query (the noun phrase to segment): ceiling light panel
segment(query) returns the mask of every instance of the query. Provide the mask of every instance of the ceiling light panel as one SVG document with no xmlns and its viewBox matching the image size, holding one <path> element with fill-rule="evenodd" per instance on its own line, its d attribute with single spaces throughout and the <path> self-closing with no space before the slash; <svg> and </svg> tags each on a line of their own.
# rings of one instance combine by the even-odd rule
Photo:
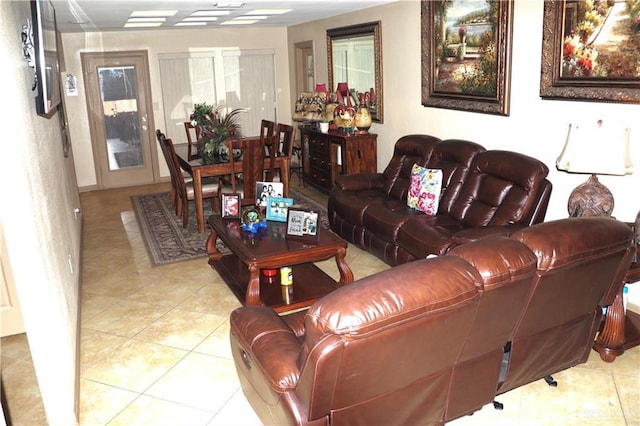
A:
<svg viewBox="0 0 640 426">
<path fill-rule="evenodd" d="M 232 19 L 234 20 L 229 20 L 222 23 L 220 24 L 223 25 L 247 25 L 252 24 L 258 22 L 258 20 L 240 19 Z"/>
<path fill-rule="evenodd" d="M 201 22 L 216 21 L 219 19 L 216 17 L 212 16 L 206 17 L 208 16 L 202 16 L 200 17 L 187 17 L 183 19 L 183 22 Z"/>
<path fill-rule="evenodd" d="M 247 12 L 246 15 L 278 15 L 287 13 L 293 10 L 294 9 L 255 9 L 255 10 Z"/>
<path fill-rule="evenodd" d="M 198 10 L 191 14 L 190 16 L 196 17 L 207 16 L 226 16 L 230 14 L 231 13 L 230 11 L 210 10 Z"/>
<path fill-rule="evenodd" d="M 199 21 L 187 22 L 183 22 L 185 21 L 177 23 L 173 26 L 205 26 L 208 24 L 205 22 Z"/>
<path fill-rule="evenodd" d="M 134 28 L 153 27 L 158 27 L 162 25 L 164 23 L 160 22 L 128 22 L 124 24 L 125 29 L 126 28 Z"/>
<path fill-rule="evenodd" d="M 130 17 L 170 17 L 176 14 L 178 10 L 149 10 L 145 11 L 133 11 Z"/>
<path fill-rule="evenodd" d="M 126 21 L 128 22 L 165 22 L 167 18 L 163 17 L 138 17 L 134 18 L 130 18 Z"/>
</svg>

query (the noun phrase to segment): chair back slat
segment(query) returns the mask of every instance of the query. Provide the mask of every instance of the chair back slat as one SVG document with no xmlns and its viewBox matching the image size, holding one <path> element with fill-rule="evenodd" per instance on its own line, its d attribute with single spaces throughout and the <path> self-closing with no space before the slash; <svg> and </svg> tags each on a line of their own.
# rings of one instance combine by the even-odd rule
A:
<svg viewBox="0 0 640 426">
<path fill-rule="evenodd" d="M 293 126 L 281 123 L 278 123 L 276 135 L 276 140 L 278 145 L 278 149 L 277 156 L 282 157 L 291 157 L 293 150 L 294 141 L 295 133 L 295 129 Z"/>
<path fill-rule="evenodd" d="M 261 143 L 264 147 L 265 158 L 270 158 L 268 173 L 267 171 L 266 180 L 270 181 L 273 179 L 275 166 L 275 158 L 277 154 L 277 149 L 275 146 L 275 135 L 274 133 L 276 126 L 275 122 L 262 119 L 261 124 L 260 139 Z"/>
<path fill-rule="evenodd" d="M 188 149 L 188 160 L 192 160 L 193 158 L 197 157 L 197 142 L 200 137 L 200 126 L 195 126 L 190 122 L 184 122 L 184 125 L 187 137 Z M 196 149 L 194 154 L 192 154 L 192 146 L 196 145 Z"/>
</svg>

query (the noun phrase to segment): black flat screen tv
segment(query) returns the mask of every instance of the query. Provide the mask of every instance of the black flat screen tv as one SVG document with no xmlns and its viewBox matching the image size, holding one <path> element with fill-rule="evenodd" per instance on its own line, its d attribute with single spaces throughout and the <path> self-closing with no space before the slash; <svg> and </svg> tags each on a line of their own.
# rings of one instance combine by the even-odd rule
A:
<svg viewBox="0 0 640 426">
<path fill-rule="evenodd" d="M 35 63 L 36 83 L 35 88 L 37 92 L 36 101 L 37 114 L 50 118 L 58 108 L 61 101 L 58 54 L 57 44 L 55 12 L 52 2 L 48 0 L 31 0 L 33 40 L 35 55 Z"/>
</svg>

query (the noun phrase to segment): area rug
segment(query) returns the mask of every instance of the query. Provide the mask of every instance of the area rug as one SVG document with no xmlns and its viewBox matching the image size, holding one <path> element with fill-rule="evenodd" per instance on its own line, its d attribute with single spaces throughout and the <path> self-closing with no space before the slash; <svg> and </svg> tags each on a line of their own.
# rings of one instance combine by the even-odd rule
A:
<svg viewBox="0 0 640 426">
<path fill-rule="evenodd" d="M 182 229 L 182 218 L 176 217 L 175 210 L 171 205 L 171 194 L 166 192 L 148 194 L 131 197 L 134 212 L 153 265 L 162 265 L 199 258 L 206 257 L 206 242 L 209 235 L 208 228 L 203 234 L 198 233 L 195 212 L 195 201 L 189 201 L 189 223 L 186 229 Z M 294 200 L 295 204 L 303 207 L 321 211 L 321 223 L 324 228 L 329 229 L 326 207 L 290 188 L 290 195 Z M 205 219 L 213 213 L 209 201 L 204 202 L 204 215 Z M 223 253 L 229 251 L 218 239 L 217 248 Z"/>
</svg>

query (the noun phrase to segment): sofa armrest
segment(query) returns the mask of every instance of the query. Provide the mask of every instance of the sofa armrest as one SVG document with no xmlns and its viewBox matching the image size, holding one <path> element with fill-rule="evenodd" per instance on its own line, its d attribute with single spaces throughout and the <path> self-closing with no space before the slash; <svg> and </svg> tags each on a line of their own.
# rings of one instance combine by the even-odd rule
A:
<svg viewBox="0 0 640 426">
<path fill-rule="evenodd" d="M 233 311 L 230 315 L 232 351 L 238 368 L 244 369 L 247 375 L 256 375 L 255 369 L 259 370 L 261 378 L 267 381 L 270 387 L 280 393 L 296 387 L 300 374 L 297 361 L 301 346 L 300 342 L 294 333 L 280 317 L 272 309 L 264 307 L 242 307 Z"/>
<path fill-rule="evenodd" d="M 383 189 L 385 184 L 383 173 L 366 173 L 363 174 L 339 175 L 336 180 L 336 187 L 344 191 L 357 191 L 371 189 Z"/>
<path fill-rule="evenodd" d="M 483 239 L 488 237 L 503 236 L 508 237 L 517 231 L 526 227 L 526 225 L 520 224 L 509 224 L 511 225 L 499 226 L 488 226 L 468 228 L 457 232 L 453 235 L 453 240 L 456 245 L 459 245 Z"/>
</svg>

